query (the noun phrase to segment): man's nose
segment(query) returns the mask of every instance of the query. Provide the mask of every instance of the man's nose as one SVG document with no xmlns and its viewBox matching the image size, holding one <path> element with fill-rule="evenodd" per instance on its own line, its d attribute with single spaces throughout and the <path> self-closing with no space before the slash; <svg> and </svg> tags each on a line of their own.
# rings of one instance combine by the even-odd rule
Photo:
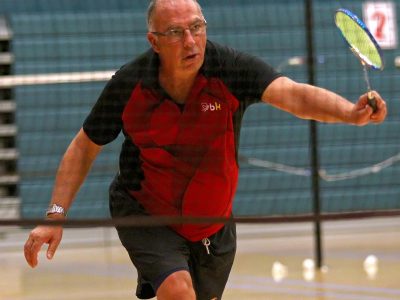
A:
<svg viewBox="0 0 400 300">
<path fill-rule="evenodd" d="M 194 37 L 189 29 L 185 29 L 187 30 L 184 30 L 184 34 L 183 38 L 184 42 L 184 47 L 192 47 L 195 43 Z"/>
</svg>

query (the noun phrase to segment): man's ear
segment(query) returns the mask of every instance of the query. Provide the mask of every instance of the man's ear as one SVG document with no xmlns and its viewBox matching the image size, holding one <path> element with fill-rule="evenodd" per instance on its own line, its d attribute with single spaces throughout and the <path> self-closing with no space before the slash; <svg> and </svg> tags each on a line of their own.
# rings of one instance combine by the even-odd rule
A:
<svg viewBox="0 0 400 300">
<path fill-rule="evenodd" d="M 155 35 L 149 32 L 147 34 L 147 38 L 150 44 L 154 51 L 154 52 L 158 53 L 159 51 L 158 43 L 158 39 L 155 36 Z"/>
</svg>

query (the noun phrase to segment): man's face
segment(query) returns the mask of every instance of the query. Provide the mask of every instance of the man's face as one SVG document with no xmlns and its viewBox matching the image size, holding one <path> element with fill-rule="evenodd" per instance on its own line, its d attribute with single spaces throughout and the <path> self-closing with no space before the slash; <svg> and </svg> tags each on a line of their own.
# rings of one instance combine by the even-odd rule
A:
<svg viewBox="0 0 400 300">
<path fill-rule="evenodd" d="M 206 44 L 206 31 L 204 18 L 199 7 L 194 1 L 188 0 L 165 0 L 159 2 L 153 15 L 151 32 L 148 33 L 148 38 L 155 52 L 159 53 L 162 68 L 171 72 L 196 73 L 203 64 Z"/>
</svg>

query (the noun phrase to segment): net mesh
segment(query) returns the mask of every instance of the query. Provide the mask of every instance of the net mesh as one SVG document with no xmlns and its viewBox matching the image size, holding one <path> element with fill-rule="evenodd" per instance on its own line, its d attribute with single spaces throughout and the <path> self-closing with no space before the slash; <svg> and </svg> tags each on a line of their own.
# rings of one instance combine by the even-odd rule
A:
<svg viewBox="0 0 400 300">
<path fill-rule="evenodd" d="M 3 1 L 0 11 L 10 34 L 2 36 L 2 52 L 11 54 L 8 66 L 2 64 L 2 75 L 15 75 L 0 79 L 1 101 L 1 177 L 0 220 L 42 218 L 50 198 L 57 166 L 67 146 L 80 127 L 111 74 L 122 65 L 147 49 L 145 14 L 148 1 L 83 1 L 43 0 Z M 318 125 L 322 211 L 328 213 L 398 210 L 400 206 L 399 123 L 400 104 L 395 101 L 398 90 L 399 71 L 389 63 L 384 73 L 371 75 L 374 86 L 389 103 L 389 117 L 383 125 L 358 128 L 346 125 L 332 125 L 322 124 Z M 239 147 L 240 177 L 234 207 L 235 216 L 301 216 L 312 212 L 312 199 L 309 146 L 309 123 L 261 103 L 249 107 L 244 116 Z M 303 2 L 295 0 L 249 2 L 248 1 L 200 1 L 208 24 L 208 38 L 260 57 L 286 75 L 300 82 L 306 82 L 308 69 L 306 63 L 307 50 Z M 365 87 L 358 63 L 344 48 L 332 18 L 337 8 L 336 3 L 314 0 L 315 67 L 317 84 L 355 100 L 364 92 Z M 118 157 L 122 141 L 122 136 L 102 150 L 69 213 L 69 218 L 108 218 L 108 186 L 118 170 Z M 362 1 L 344 1 L 340 3 L 356 13 L 361 13 Z M 385 54 L 388 61 L 394 60 L 393 52 Z"/>
</svg>

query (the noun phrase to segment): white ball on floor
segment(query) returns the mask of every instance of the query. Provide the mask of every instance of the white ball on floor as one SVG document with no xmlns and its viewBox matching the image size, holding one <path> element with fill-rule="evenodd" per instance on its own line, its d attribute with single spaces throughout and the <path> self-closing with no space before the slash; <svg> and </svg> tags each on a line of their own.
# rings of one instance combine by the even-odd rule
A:
<svg viewBox="0 0 400 300">
<path fill-rule="evenodd" d="M 303 267 L 303 269 L 312 270 L 310 269 L 315 269 L 315 264 L 313 260 L 308 258 L 309 259 L 306 259 L 304 260 L 302 265 Z"/>
<path fill-rule="evenodd" d="M 378 265 L 378 258 L 374 255 L 368 255 L 365 259 L 363 264 L 365 269 L 366 268 L 376 266 Z"/>
</svg>

